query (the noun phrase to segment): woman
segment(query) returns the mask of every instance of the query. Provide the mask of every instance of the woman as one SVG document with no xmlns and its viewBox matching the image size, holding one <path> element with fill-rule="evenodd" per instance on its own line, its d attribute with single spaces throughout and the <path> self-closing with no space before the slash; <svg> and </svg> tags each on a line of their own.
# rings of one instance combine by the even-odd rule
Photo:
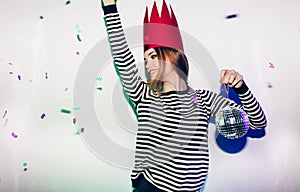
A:
<svg viewBox="0 0 300 192">
<path fill-rule="evenodd" d="M 208 121 L 211 116 L 215 116 L 218 111 L 227 105 L 235 106 L 244 110 L 248 115 L 251 129 L 265 128 L 267 122 L 263 111 L 243 80 L 243 76 L 233 70 L 221 70 L 220 77 L 220 82 L 233 88 L 240 98 L 242 105 L 239 105 L 208 90 L 194 90 L 188 85 L 187 80 L 189 67 L 187 59 L 184 54 L 182 46 L 163 46 L 152 43 L 145 44 L 144 48 L 145 70 L 148 78 L 148 82 L 143 82 L 138 73 L 134 58 L 127 45 L 118 12 L 115 4 L 115 0 L 103 0 L 103 8 L 105 17 L 105 21 L 111 47 L 114 62 L 120 74 L 120 78 L 124 89 L 133 103 L 138 115 L 138 127 L 136 143 L 135 164 L 131 174 L 132 184 L 134 188 L 134 192 L 177 191 L 199 191 L 203 186 L 207 175 L 209 164 L 207 135 Z"/>
</svg>

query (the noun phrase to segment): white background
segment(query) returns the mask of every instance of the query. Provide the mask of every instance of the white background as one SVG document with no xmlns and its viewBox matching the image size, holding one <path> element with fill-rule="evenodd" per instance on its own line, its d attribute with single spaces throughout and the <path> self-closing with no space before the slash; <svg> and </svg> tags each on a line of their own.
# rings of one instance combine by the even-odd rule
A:
<svg viewBox="0 0 300 192">
<path fill-rule="evenodd" d="M 107 37 L 99 1 L 72 0 L 67 6 L 64 0 L 0 0 L 0 140 L 0 192 L 28 191 L 33 192 L 130 191 L 130 170 L 111 165 L 93 154 L 84 143 L 81 136 L 75 133 L 81 128 L 73 124 L 74 112 L 66 114 L 60 112 L 61 108 L 70 109 L 81 106 L 73 106 L 72 97 L 75 78 L 81 63 L 90 50 L 101 40 Z M 300 35 L 300 0 L 246 0 L 242 1 L 234 0 L 209 0 L 188 1 L 168 0 L 175 12 L 180 28 L 199 40 L 207 49 L 215 61 L 219 69 L 232 68 L 240 72 L 265 111 L 268 121 L 265 137 L 259 138 L 247 138 L 247 145 L 238 153 L 232 154 L 222 151 L 214 142 L 214 127 L 210 125 L 210 169 L 205 191 L 209 192 L 222 191 L 280 192 L 285 191 L 296 192 L 300 190 L 300 168 L 298 147 L 300 143 L 299 117 L 300 111 L 299 93 Z M 118 0 L 118 6 L 122 19 L 124 28 L 142 24 L 146 5 L 152 7 L 152 0 Z M 111 88 L 119 80 L 111 64 L 103 75 L 103 80 L 95 82 L 95 99 L 105 96 L 109 102 Z M 106 127 L 107 134 L 118 143 L 130 148 L 134 143 L 134 135 L 125 138 L 116 128 L 113 132 Z M 109 107 L 103 108 L 98 106 L 97 110 L 103 125 L 116 124 L 117 119 Z M 142 61 L 142 46 L 134 51 L 137 61 Z M 231 14 L 238 14 L 238 17 L 229 20 L 224 17 Z M 205 82 L 201 84 L 192 83 L 196 87 L 210 87 Z M 190 76 L 190 82 L 198 82 L 197 76 Z M 157 0 L 159 10 L 163 0 Z M 77 33 L 82 38 L 81 43 L 76 38 Z M 19 136 L 16 138 L 12 137 L 12 131 Z M 47 114 L 44 119 L 39 118 L 43 113 Z M 99 86 L 103 87 L 102 91 L 96 90 Z M 269 62 L 276 66 L 271 69 Z M 44 76 L 47 71 L 48 79 Z M 20 74 L 21 80 L 17 79 Z"/>
</svg>

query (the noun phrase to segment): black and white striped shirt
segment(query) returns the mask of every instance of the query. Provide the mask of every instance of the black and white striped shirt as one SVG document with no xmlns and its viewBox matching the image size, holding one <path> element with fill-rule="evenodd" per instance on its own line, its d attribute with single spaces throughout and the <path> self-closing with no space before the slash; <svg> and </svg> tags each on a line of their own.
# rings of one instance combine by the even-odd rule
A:
<svg viewBox="0 0 300 192">
<path fill-rule="evenodd" d="M 143 82 L 139 74 L 132 54 L 127 44 L 117 9 L 115 5 L 104 6 L 105 20 L 114 62 L 119 72 L 121 81 L 124 89 L 130 98 L 138 114 L 138 128 L 136 141 L 135 164 L 131 174 L 131 178 L 134 182 L 141 173 L 147 180 L 158 188 L 164 191 L 198 191 L 204 183 L 207 175 L 209 164 L 209 158 L 207 130 L 210 116 L 215 116 L 217 112 L 229 103 L 242 109 L 248 114 L 251 128 L 262 128 L 266 126 L 266 119 L 262 109 L 248 88 L 245 83 L 239 89 L 235 89 L 243 105 L 239 105 L 208 90 L 194 90 L 190 87 L 185 91 L 171 91 L 163 94 L 162 92 L 160 98 L 155 91 L 148 92 L 149 86 Z"/>
</svg>

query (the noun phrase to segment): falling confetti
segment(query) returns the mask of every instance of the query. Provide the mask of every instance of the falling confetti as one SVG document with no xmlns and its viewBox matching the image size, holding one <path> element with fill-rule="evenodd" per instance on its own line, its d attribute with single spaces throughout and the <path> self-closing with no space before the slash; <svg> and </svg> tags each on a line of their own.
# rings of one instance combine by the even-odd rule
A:
<svg viewBox="0 0 300 192">
<path fill-rule="evenodd" d="M 13 72 L 9 72 L 9 74 L 13 74 Z"/>
<path fill-rule="evenodd" d="M 269 64 L 270 69 L 271 68 L 275 68 L 274 63 L 273 65 L 270 61 Z"/>
<path fill-rule="evenodd" d="M 71 1 L 66 1 L 65 5 L 66 4 L 67 5 L 71 3 Z"/>
<path fill-rule="evenodd" d="M 13 65 L 11 62 L 7 64 L 12 65 Z"/>
<path fill-rule="evenodd" d="M 41 116 L 41 119 L 44 119 L 46 115 L 44 112 Z"/>
<path fill-rule="evenodd" d="M 74 107 L 73 110 L 80 110 L 80 107 Z"/>
<path fill-rule="evenodd" d="M 68 89 L 69 88 L 65 88 L 65 93 Z"/>
<path fill-rule="evenodd" d="M 7 124 L 8 122 L 8 119 L 5 119 L 5 121 L 3 125 L 4 128 Z"/>
<path fill-rule="evenodd" d="M 45 74 L 45 78 L 48 79 L 48 73 L 46 72 Z"/>
<path fill-rule="evenodd" d="M 194 93 L 192 96 L 192 98 L 194 103 L 197 103 L 197 97 Z"/>
<path fill-rule="evenodd" d="M 2 115 L 2 119 L 3 117 L 4 119 L 7 114 L 7 110 L 5 110 L 5 112 L 3 116 Z"/>
<path fill-rule="evenodd" d="M 13 132 L 11 133 L 12 137 L 17 138 L 19 136 Z"/>
<path fill-rule="evenodd" d="M 80 52 L 77 51 L 76 54 L 79 55 L 80 55 Z"/>
<path fill-rule="evenodd" d="M 99 78 L 95 78 L 97 79 L 95 80 L 102 81 L 102 77 L 97 77 Z"/>
<path fill-rule="evenodd" d="M 230 14 L 232 15 L 228 15 L 227 14 L 226 19 L 230 19 L 235 18 L 239 15 L 236 14 Z"/>
<path fill-rule="evenodd" d="M 42 16 L 38 17 L 41 19 L 44 19 L 44 17 Z"/>
<path fill-rule="evenodd" d="M 69 110 L 65 109 L 61 109 L 62 114 L 63 113 L 70 114 L 72 112 Z"/>
<path fill-rule="evenodd" d="M 82 41 L 79 34 L 77 34 L 77 39 L 80 43 Z"/>
<path fill-rule="evenodd" d="M 73 124 L 76 124 L 77 120 L 77 118 L 73 118 Z"/>
<path fill-rule="evenodd" d="M 18 79 L 21 80 L 21 75 L 18 75 Z"/>
<path fill-rule="evenodd" d="M 101 91 L 102 89 L 102 87 L 99 87 L 96 89 Z"/>
<path fill-rule="evenodd" d="M 273 85 L 270 83 L 268 83 L 268 88 L 273 88 Z"/>
<path fill-rule="evenodd" d="M 23 171 L 27 171 L 27 163 L 25 163 L 27 162 L 23 163 Z"/>
<path fill-rule="evenodd" d="M 84 132 L 84 128 L 81 128 L 81 132 L 83 133 Z"/>
<path fill-rule="evenodd" d="M 78 24 L 77 26 L 76 24 L 76 29 L 78 33 L 81 33 L 81 31 Z"/>
</svg>

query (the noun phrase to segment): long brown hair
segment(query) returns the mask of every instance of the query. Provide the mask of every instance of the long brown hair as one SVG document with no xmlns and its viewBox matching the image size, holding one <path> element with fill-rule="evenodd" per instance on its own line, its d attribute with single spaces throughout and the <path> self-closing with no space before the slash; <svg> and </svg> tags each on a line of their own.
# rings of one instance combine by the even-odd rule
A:
<svg viewBox="0 0 300 192">
<path fill-rule="evenodd" d="M 167 47 L 156 47 L 155 50 L 156 51 L 159 63 L 158 75 L 159 75 L 158 79 L 155 79 L 151 80 L 147 70 L 145 70 L 146 76 L 148 81 L 147 82 L 150 88 L 149 91 L 149 95 L 151 90 L 156 89 L 158 96 L 160 96 L 160 93 L 163 87 L 162 74 L 164 73 L 166 64 L 167 64 L 166 59 L 167 57 L 169 60 L 170 64 L 174 65 L 174 67 L 179 75 L 185 82 L 187 86 L 187 81 L 189 69 L 189 66 L 187 58 L 185 54 L 181 51 L 173 48 Z"/>
</svg>

